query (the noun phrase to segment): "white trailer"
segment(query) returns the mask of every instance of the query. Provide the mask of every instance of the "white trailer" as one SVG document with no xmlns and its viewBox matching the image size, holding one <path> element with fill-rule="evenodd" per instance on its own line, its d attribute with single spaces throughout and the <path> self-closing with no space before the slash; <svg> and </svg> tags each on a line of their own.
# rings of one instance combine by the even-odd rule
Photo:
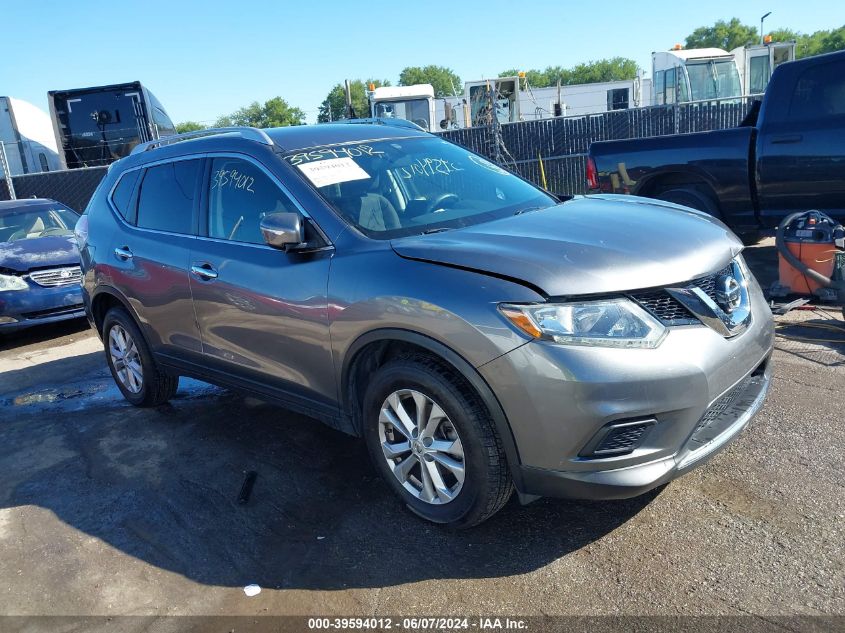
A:
<svg viewBox="0 0 845 633">
<path fill-rule="evenodd" d="M 30 103 L 16 98 L 0 96 L 0 140 L 3 144 L 10 171 L 12 176 L 56 170 L 60 168 L 60 163 L 52 125 L 50 118 L 46 113 Z"/>
<path fill-rule="evenodd" d="M 386 87 L 373 88 L 369 91 L 371 116 L 379 118 L 398 118 L 412 121 L 427 131 L 433 131 L 437 128 L 433 125 L 435 121 L 434 89 L 430 84 L 419 84 L 410 86 Z"/>
</svg>

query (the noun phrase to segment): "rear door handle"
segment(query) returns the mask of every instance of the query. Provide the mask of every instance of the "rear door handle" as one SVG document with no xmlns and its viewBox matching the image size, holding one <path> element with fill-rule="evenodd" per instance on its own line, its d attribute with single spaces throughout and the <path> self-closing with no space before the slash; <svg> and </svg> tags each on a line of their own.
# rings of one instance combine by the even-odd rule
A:
<svg viewBox="0 0 845 633">
<path fill-rule="evenodd" d="M 133 254 L 128 246 L 122 246 L 114 249 L 114 254 L 119 260 L 126 261 L 133 258 Z"/>
<path fill-rule="evenodd" d="M 803 136 L 799 134 L 794 135 L 789 135 L 772 137 L 771 142 L 773 144 L 791 144 L 800 142 L 803 140 Z"/>
<path fill-rule="evenodd" d="M 209 264 L 206 263 L 201 265 L 192 265 L 190 270 L 192 274 L 204 280 L 216 279 L 218 275 L 217 271 Z"/>
</svg>

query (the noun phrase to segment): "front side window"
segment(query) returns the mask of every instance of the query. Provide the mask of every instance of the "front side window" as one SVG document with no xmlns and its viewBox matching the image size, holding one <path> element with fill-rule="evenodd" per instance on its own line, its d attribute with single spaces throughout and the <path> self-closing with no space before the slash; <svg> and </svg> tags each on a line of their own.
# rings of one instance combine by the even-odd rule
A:
<svg viewBox="0 0 845 633">
<path fill-rule="evenodd" d="M 371 238 L 385 239 L 468 226 L 554 205 L 558 201 L 541 190 L 485 159 L 451 143 L 435 137 L 416 137 L 323 147 L 311 150 L 300 150 L 286 155 L 285 160 L 320 192 L 338 214 Z"/>
<path fill-rule="evenodd" d="M 137 218 L 137 226 L 144 228 L 183 234 L 193 234 L 193 213 L 199 173 L 200 160 L 193 159 L 165 163 L 148 168 L 141 183 L 138 197 Z"/>
<path fill-rule="evenodd" d="M 676 103 L 676 68 L 665 70 L 665 104 Z"/>
<path fill-rule="evenodd" d="M 428 130 L 429 108 L 429 103 L 427 99 L 409 99 L 400 101 L 380 102 L 376 103 L 374 109 L 376 117 L 383 118 L 398 118 L 412 121 L 424 129 Z"/>
<path fill-rule="evenodd" d="M 664 71 L 656 71 L 654 79 L 655 104 L 660 105 L 664 104 Z"/>
<path fill-rule="evenodd" d="M 770 67 L 768 55 L 751 57 L 749 64 L 749 94 L 760 94 L 764 93 L 766 87 L 770 76 Z"/>
<path fill-rule="evenodd" d="M 266 173 L 251 162 L 237 158 L 219 157 L 212 160 L 208 200 L 208 235 L 215 238 L 257 244 L 265 244 L 260 229 L 260 220 L 269 214 L 283 212 L 299 212 L 293 202 Z"/>
</svg>

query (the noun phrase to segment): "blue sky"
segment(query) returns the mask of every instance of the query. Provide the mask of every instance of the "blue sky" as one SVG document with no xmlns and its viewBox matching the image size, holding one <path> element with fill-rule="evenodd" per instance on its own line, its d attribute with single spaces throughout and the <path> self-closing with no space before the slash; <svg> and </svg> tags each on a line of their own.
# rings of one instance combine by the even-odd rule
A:
<svg viewBox="0 0 845 633">
<path fill-rule="evenodd" d="M 657 1 L 552 1 L 402 0 L 391 2 L 322 0 L 293 2 L 148 0 L 137 2 L 75 0 L 71 2 L 0 0 L 0 9 L 5 57 L 0 68 L 0 94 L 25 99 L 46 110 L 47 90 L 141 80 L 157 95 L 176 122 L 187 120 L 209 122 L 255 100 L 262 101 L 278 95 L 306 111 L 310 122 L 331 87 L 345 78 L 386 78 L 395 83 L 403 66 L 437 64 L 453 68 L 465 81 L 494 76 L 506 68 L 540 68 L 550 65 L 570 66 L 594 59 L 617 56 L 631 57 L 648 70 L 651 50 L 668 49 L 698 26 L 733 17 L 757 26 L 761 14 L 772 10 L 765 29 L 787 27 L 806 32 L 837 27 L 845 21 L 841 3 L 833 0 Z"/>
</svg>

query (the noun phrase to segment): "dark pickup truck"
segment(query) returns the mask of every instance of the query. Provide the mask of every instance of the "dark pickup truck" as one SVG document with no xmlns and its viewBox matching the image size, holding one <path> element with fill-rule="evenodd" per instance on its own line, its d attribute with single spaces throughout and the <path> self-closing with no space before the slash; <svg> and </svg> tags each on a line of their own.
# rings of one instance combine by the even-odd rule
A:
<svg viewBox="0 0 845 633">
<path fill-rule="evenodd" d="M 620 141 L 596 142 L 590 146 L 587 170 L 588 185 L 592 192 L 627 193 L 674 202 L 711 213 L 739 233 L 774 227 L 787 215 L 800 210 L 817 209 L 845 221 L 845 55 L 843 51 L 783 64 L 775 70 L 761 104 L 757 102 L 739 128 L 717 131 Z"/>
</svg>

